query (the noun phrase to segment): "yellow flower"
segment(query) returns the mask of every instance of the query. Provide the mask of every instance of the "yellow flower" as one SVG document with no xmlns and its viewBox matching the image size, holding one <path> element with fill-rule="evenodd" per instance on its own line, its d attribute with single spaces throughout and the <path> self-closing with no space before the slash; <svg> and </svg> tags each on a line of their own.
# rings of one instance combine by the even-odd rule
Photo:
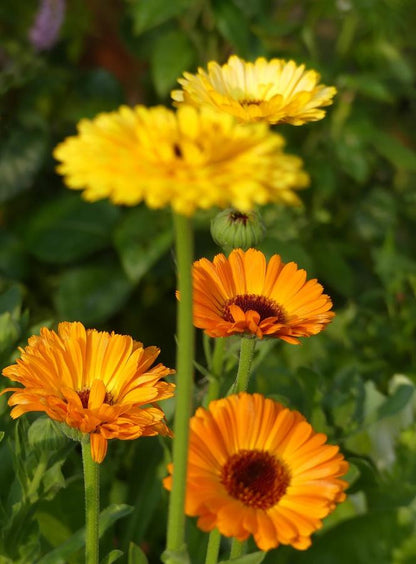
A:
<svg viewBox="0 0 416 564">
<path fill-rule="evenodd" d="M 207 410 L 199 408 L 190 422 L 190 440 L 188 456 L 186 501 L 185 510 L 189 516 L 198 516 L 198 527 L 207 532 L 217 528 L 221 534 L 243 541 L 252 534 L 257 545 L 261 550 L 266 551 L 283 544 L 302 550 L 310 546 L 312 533 L 322 527 L 322 519 L 335 509 L 336 504 L 344 500 L 347 482 L 338 479 L 348 471 L 348 465 L 338 447 L 326 444 L 327 436 L 314 432 L 311 426 L 299 412 L 289 410 L 279 403 L 258 394 L 241 393 L 211 402 Z M 171 491 L 172 475 L 164 479 L 164 486 Z M 174 465 L 169 465 L 169 472 L 174 475 Z"/>
<path fill-rule="evenodd" d="M 61 163 L 56 170 L 64 176 L 69 188 L 83 190 L 85 199 L 92 201 L 108 197 L 116 204 L 135 205 L 143 201 L 151 208 L 159 208 L 170 205 L 177 213 L 190 216 L 197 208 L 226 207 L 232 206 L 242 211 L 248 211 L 257 204 L 280 202 L 291 205 L 299 204 L 299 200 L 293 191 L 308 185 L 308 177 L 302 169 L 302 159 L 283 153 L 284 140 L 281 136 L 270 132 L 265 124 L 254 124 L 250 127 L 237 124 L 233 118 L 207 108 L 200 110 L 184 105 L 176 113 L 163 107 L 146 108 L 140 105 L 134 108 L 122 107 L 116 112 L 101 114 L 92 120 L 82 119 L 78 126 L 79 135 L 68 138 L 55 148 L 54 155 Z"/>
<path fill-rule="evenodd" d="M 39 336 L 32 336 L 17 362 L 3 370 L 3 375 L 22 384 L 23 388 L 7 388 L 3 392 L 14 391 L 8 402 L 13 408 L 10 414 L 14 419 L 27 412 L 43 411 L 51 418 L 90 436 L 92 457 L 97 462 L 102 462 L 107 452 L 107 440 L 115 438 L 126 440 L 158 434 L 171 436 L 171 432 L 164 422 L 164 413 L 154 402 L 173 396 L 174 385 L 159 380 L 174 371 L 160 364 L 150 368 L 160 351 L 157 347 L 143 348 L 142 343 L 133 341 L 132 337 L 88 329 L 78 322 L 64 322 L 59 324 L 57 333 L 43 327 Z"/>
<path fill-rule="evenodd" d="M 271 124 L 286 123 L 301 125 L 307 122 L 321 120 L 326 112 L 320 108 L 332 104 L 332 99 L 336 92 L 336 88 L 318 84 L 321 76 L 314 70 L 306 71 L 304 65 L 297 66 L 294 61 L 287 62 L 281 59 L 272 59 L 268 61 L 264 58 L 259 58 L 253 63 L 245 61 L 234 55 L 229 58 L 227 63 L 221 66 L 212 60 L 208 65 L 208 73 L 200 67 L 196 75 L 185 72 L 184 77 L 178 80 L 184 90 L 175 90 L 171 93 L 176 106 L 184 102 L 197 106 L 210 106 L 234 116 L 241 122 L 256 122 L 263 121 Z"/>
</svg>

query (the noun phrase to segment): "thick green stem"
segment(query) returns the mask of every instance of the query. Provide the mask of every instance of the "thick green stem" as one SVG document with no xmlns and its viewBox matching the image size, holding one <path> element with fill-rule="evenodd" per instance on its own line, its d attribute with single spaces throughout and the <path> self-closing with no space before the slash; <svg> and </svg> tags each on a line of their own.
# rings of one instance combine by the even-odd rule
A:
<svg viewBox="0 0 416 564">
<path fill-rule="evenodd" d="M 246 552 L 247 546 L 246 541 L 241 542 L 234 538 L 232 542 L 230 554 L 230 560 L 234 558 L 237 558 L 244 555 Z"/>
<path fill-rule="evenodd" d="M 210 371 L 211 373 L 206 401 L 207 405 L 212 401 L 218 398 L 220 390 L 222 372 L 223 368 L 225 345 L 225 338 L 216 338 L 215 340 L 213 356 L 212 357 L 212 363 Z"/>
<path fill-rule="evenodd" d="M 192 406 L 193 379 L 194 342 L 192 286 L 193 236 L 191 219 L 174 213 L 174 222 L 175 230 L 178 286 L 180 297 L 178 304 L 177 329 L 177 347 L 176 406 L 174 423 L 173 460 L 174 469 L 168 516 L 167 547 L 164 557 L 166 564 L 174 564 L 182 562 L 186 553 L 185 536 L 185 516 L 184 512 L 186 484 L 188 440 L 189 436 L 189 422 Z"/>
<path fill-rule="evenodd" d="M 93 461 L 91 454 L 91 450 L 90 441 L 84 439 L 81 441 L 84 476 L 85 498 L 86 517 L 85 534 L 86 539 L 85 552 L 86 555 L 85 560 L 85 564 L 98 564 L 99 560 L 99 464 Z"/>
<path fill-rule="evenodd" d="M 249 381 L 251 366 L 253 358 L 256 343 L 256 339 L 248 337 L 241 337 L 241 344 L 239 362 L 238 370 L 236 380 L 232 388 L 232 393 L 238 393 L 247 390 Z"/>
<path fill-rule="evenodd" d="M 220 546 L 221 536 L 218 529 L 213 529 L 209 535 L 209 539 L 206 556 L 205 564 L 217 564 L 219 551 Z"/>
</svg>

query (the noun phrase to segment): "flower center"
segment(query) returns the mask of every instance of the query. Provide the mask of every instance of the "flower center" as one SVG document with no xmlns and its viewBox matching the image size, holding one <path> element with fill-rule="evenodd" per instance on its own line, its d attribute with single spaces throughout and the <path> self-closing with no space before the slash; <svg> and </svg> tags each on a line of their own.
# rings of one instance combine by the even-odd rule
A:
<svg viewBox="0 0 416 564">
<path fill-rule="evenodd" d="M 88 408 L 88 404 L 90 393 L 90 389 L 85 388 L 87 389 L 79 390 L 78 389 L 77 393 L 80 398 L 83 408 Z M 111 405 L 113 405 L 113 399 L 112 395 L 108 392 L 106 392 L 103 402 L 104 403 Z"/>
<path fill-rule="evenodd" d="M 261 104 L 263 100 L 246 98 L 245 99 L 238 100 L 242 106 L 257 105 L 257 106 Z"/>
<path fill-rule="evenodd" d="M 237 305 L 245 313 L 250 310 L 256 311 L 260 316 L 260 321 L 261 321 L 269 317 L 276 317 L 278 323 L 283 323 L 285 319 L 285 316 L 282 308 L 274 301 L 266 297 L 253 294 L 246 294 L 242 295 L 238 295 L 227 301 L 224 305 L 223 314 L 223 318 L 225 321 L 234 322 L 234 319 L 230 311 L 230 305 Z"/>
<path fill-rule="evenodd" d="M 230 457 L 222 469 L 221 481 L 230 496 L 241 501 L 245 505 L 259 509 L 267 510 L 276 504 L 285 493 L 292 477 L 286 465 L 268 452 L 255 450 L 242 450 Z"/>
</svg>

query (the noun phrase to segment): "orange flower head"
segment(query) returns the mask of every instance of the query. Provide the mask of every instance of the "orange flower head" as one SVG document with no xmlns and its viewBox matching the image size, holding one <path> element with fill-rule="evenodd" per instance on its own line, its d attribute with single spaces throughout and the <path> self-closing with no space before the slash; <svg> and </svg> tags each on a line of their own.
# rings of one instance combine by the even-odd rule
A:
<svg viewBox="0 0 416 564">
<path fill-rule="evenodd" d="M 279 255 L 273 255 L 267 264 L 263 252 L 253 249 L 244 250 L 236 249 L 231 252 L 228 259 L 222 254 L 217 255 L 212 262 L 204 258 L 194 263 L 193 272 L 194 309 L 193 314 L 195 326 L 202 329 L 211 337 L 224 337 L 236 334 L 250 334 L 260 339 L 267 337 L 279 338 L 292 344 L 299 344 L 298 337 L 310 336 L 319 333 L 331 320 L 335 314 L 331 310 L 332 302 L 316 279 L 306 280 L 306 271 L 300 268 L 293 262 L 284 264 Z"/>
<path fill-rule="evenodd" d="M 337 503 L 344 500 L 347 482 L 339 479 L 349 468 L 338 447 L 326 444 L 327 436 L 314 432 L 311 426 L 299 412 L 289 410 L 279 403 L 258 394 L 241 393 L 209 403 L 209 409 L 199 408 L 190 422 L 190 440 L 187 471 L 186 514 L 198 517 L 198 527 L 207 532 L 217 527 L 221 534 L 243 541 L 252 535 L 260 550 L 267 551 L 281 544 L 290 545 L 303 551 L 311 545 L 310 535 L 322 526 L 322 519 L 334 510 Z M 170 474 L 163 482 L 169 491 L 172 486 L 173 465 L 169 465 Z"/>
<path fill-rule="evenodd" d="M 107 440 L 115 438 L 126 440 L 159 434 L 171 436 L 171 432 L 164 421 L 164 413 L 154 402 L 173 396 L 174 385 L 160 380 L 174 371 L 160 364 L 150 368 L 160 351 L 157 347 L 143 347 L 142 343 L 134 341 L 132 337 L 88 329 L 78 322 L 64 322 L 59 324 L 57 332 L 42 327 L 40 336 L 32 336 L 17 362 L 3 370 L 3 375 L 22 384 L 23 388 L 7 388 L 3 392 L 14 391 L 8 402 L 13 408 L 10 414 L 14 419 L 27 412 L 43 411 L 52 419 L 90 436 L 92 458 L 97 462 L 102 462 L 107 452 Z"/>
</svg>

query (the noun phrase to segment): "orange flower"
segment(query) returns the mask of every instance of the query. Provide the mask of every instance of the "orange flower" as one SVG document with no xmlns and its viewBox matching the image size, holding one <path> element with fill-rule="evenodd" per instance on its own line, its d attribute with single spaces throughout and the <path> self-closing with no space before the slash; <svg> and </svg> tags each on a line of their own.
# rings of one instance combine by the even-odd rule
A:
<svg viewBox="0 0 416 564">
<path fill-rule="evenodd" d="M 23 388 L 8 388 L 1 392 L 14 391 L 8 402 L 13 407 L 11 417 L 16 418 L 24 413 L 32 411 L 44 411 L 51 419 L 62 422 L 84 434 L 90 434 L 92 459 L 101 463 L 107 453 L 107 439 L 117 438 L 124 440 L 159 434 L 171 436 L 171 432 L 164 422 L 164 412 L 154 402 L 173 396 L 174 385 L 159 380 L 174 371 L 160 364 L 150 368 L 160 351 L 157 347 L 143 348 L 142 343 L 133 341 L 132 337 L 88 329 L 78 322 L 64 322 L 59 324 L 57 333 L 46 328 L 42 328 L 39 336 L 32 336 L 17 362 L 3 370 L 3 375 L 22 384 Z"/>
<path fill-rule="evenodd" d="M 330 297 L 322 293 L 324 288 L 314 279 L 306 281 L 306 271 L 298 268 L 294 261 L 284 265 L 279 255 L 273 255 L 267 265 L 264 253 L 251 248 L 245 252 L 240 249 L 234 249 L 228 259 L 222 254 L 217 255 L 212 262 L 204 258 L 194 263 L 193 270 L 194 302 L 194 325 L 213 337 L 223 337 L 235 334 L 252 334 L 259 338 L 268 337 L 279 338 L 293 344 L 299 344 L 298 337 L 310 336 L 319 333 L 335 315 L 331 310 L 332 304 Z"/>
<path fill-rule="evenodd" d="M 322 519 L 335 509 L 336 503 L 345 500 L 344 490 L 348 484 L 338 478 L 346 473 L 348 465 L 338 447 L 326 444 L 327 436 L 314 432 L 311 426 L 299 412 L 290 410 L 278 403 L 259 394 L 239 393 L 210 403 L 208 410 L 199 408 L 190 422 L 190 440 L 187 475 L 186 514 L 198 517 L 198 527 L 207 532 L 217 527 L 221 534 L 243 541 L 252 534 L 259 549 L 266 551 L 284 544 L 303 550 L 310 546 L 312 533 L 322 526 Z M 172 475 L 163 481 L 169 491 L 172 485 Z M 173 466 L 168 468 L 172 474 Z"/>
</svg>

